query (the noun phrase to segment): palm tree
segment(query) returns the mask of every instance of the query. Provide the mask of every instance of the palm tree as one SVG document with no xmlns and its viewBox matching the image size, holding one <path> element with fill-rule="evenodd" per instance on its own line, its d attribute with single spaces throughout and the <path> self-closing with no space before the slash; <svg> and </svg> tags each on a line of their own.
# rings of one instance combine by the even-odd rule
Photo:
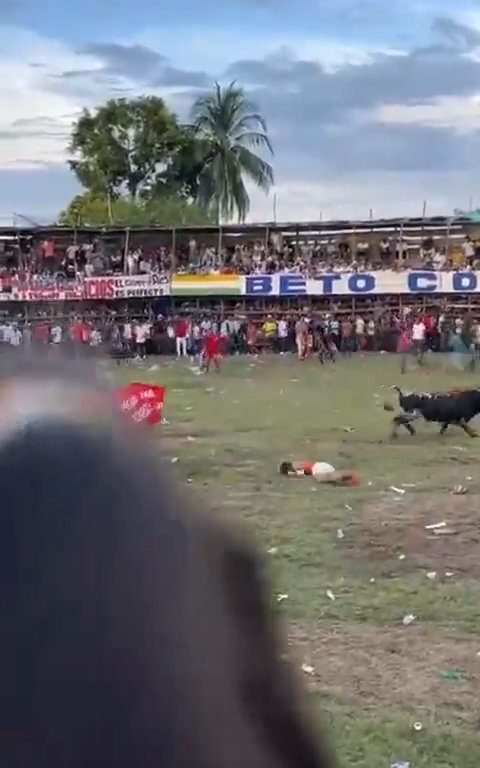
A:
<svg viewBox="0 0 480 768">
<path fill-rule="evenodd" d="M 247 100 L 244 90 L 233 82 L 224 89 L 216 82 L 212 92 L 197 99 L 192 108 L 192 122 L 195 135 L 209 148 L 199 180 L 197 202 L 206 209 L 215 210 L 218 220 L 231 220 L 236 215 L 239 221 L 245 220 L 249 210 L 250 202 L 244 179 L 248 180 L 267 193 L 273 184 L 273 168 L 253 150 L 260 149 L 274 155 L 267 131 L 266 122 L 258 112 L 256 106 Z"/>
</svg>

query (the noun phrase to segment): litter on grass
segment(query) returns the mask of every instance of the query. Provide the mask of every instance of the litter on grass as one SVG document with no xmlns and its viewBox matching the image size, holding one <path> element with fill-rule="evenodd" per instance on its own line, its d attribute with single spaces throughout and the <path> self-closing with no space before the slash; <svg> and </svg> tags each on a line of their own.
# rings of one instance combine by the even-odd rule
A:
<svg viewBox="0 0 480 768">
<path fill-rule="evenodd" d="M 303 663 L 301 667 L 302 671 L 306 674 L 312 676 L 314 675 L 315 671 L 314 667 L 305 663 Z"/>
<path fill-rule="evenodd" d="M 439 677 L 445 680 L 454 681 L 458 681 L 462 680 L 465 676 L 463 672 L 459 670 L 453 669 L 449 669 L 441 670 L 439 673 Z"/>
</svg>

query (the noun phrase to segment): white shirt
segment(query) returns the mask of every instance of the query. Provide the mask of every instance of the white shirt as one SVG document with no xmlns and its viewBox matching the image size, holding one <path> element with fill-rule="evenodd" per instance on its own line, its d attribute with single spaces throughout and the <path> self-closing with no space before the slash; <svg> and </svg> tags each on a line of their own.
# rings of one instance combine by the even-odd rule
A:
<svg viewBox="0 0 480 768">
<path fill-rule="evenodd" d="M 278 321 L 278 337 L 283 339 L 288 337 L 288 323 L 283 319 L 282 319 Z"/>
<path fill-rule="evenodd" d="M 96 329 L 94 329 L 91 334 L 90 341 L 90 346 L 97 347 L 95 346 L 100 346 L 102 342 L 102 337 L 100 331 Z"/>
<path fill-rule="evenodd" d="M 414 323 L 412 329 L 412 340 L 417 341 L 423 341 L 425 338 L 426 328 L 423 322 L 421 320 L 420 322 Z"/>
<path fill-rule="evenodd" d="M 62 329 L 59 325 L 55 326 L 51 329 L 51 339 L 54 344 L 56 344 L 61 343 L 62 339 Z"/>
<path fill-rule="evenodd" d="M 22 334 L 19 328 L 12 328 L 10 333 L 10 337 L 9 341 L 11 345 L 16 347 L 20 345 L 22 337 Z"/>
<path fill-rule="evenodd" d="M 364 334 L 365 330 L 365 322 L 362 317 L 357 317 L 355 321 L 355 327 L 356 333 L 360 335 Z"/>
<path fill-rule="evenodd" d="M 138 344 L 144 344 L 149 335 L 150 329 L 146 324 L 142 324 L 135 327 L 135 337 Z"/>
<path fill-rule="evenodd" d="M 369 320 L 368 322 L 367 329 L 367 333 L 370 337 L 371 336 L 375 335 L 375 322 L 374 320 Z"/>
<path fill-rule="evenodd" d="M 329 475 L 334 472 L 335 472 L 335 468 L 331 465 L 325 462 L 317 462 L 313 464 L 312 471 L 312 475 L 314 479 L 321 479 Z"/>
<path fill-rule="evenodd" d="M 132 328 L 130 323 L 126 323 L 123 329 L 123 333 L 124 339 L 129 340 L 132 338 Z"/>
</svg>

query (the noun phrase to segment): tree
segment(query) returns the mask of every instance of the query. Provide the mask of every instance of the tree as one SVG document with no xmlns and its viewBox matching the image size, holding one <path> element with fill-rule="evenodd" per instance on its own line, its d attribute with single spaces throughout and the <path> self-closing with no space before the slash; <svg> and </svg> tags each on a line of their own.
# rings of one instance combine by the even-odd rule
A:
<svg viewBox="0 0 480 768">
<path fill-rule="evenodd" d="M 161 98 L 150 96 L 132 100 L 112 99 L 92 113 L 86 109 L 74 124 L 69 149 L 73 156 L 69 163 L 81 184 L 88 190 L 98 196 L 113 199 L 125 193 L 135 200 L 140 191 L 153 188 L 185 141 L 184 132 L 179 126 L 175 116 L 169 111 Z"/>
<path fill-rule="evenodd" d="M 160 226 L 173 227 L 202 225 L 214 223 L 214 217 L 203 210 L 197 205 L 181 198 L 172 196 L 156 197 L 144 200 L 133 200 L 129 198 L 118 198 L 111 201 L 104 197 L 99 197 L 92 193 L 85 193 L 74 198 L 66 209 L 60 214 L 59 224 L 71 227 L 91 226 L 100 227 L 114 224 L 118 226 Z"/>
<path fill-rule="evenodd" d="M 236 215 L 239 221 L 243 221 L 248 213 L 250 202 L 244 179 L 248 179 L 267 193 L 274 182 L 273 169 L 254 149 L 273 155 L 265 121 L 255 106 L 246 99 L 244 90 L 233 82 L 223 90 L 217 82 L 212 93 L 198 98 L 192 107 L 192 119 L 194 135 L 208 148 L 204 158 L 204 166 L 199 174 L 196 198 L 201 206 L 216 212 L 218 219 L 230 220 Z"/>
<path fill-rule="evenodd" d="M 197 137 L 191 126 L 183 126 L 183 135 L 182 142 L 171 163 L 159 179 L 156 189 L 160 194 L 165 194 L 166 189 L 169 194 L 175 193 L 189 200 L 194 200 L 198 197 L 200 178 L 201 174 L 210 158 L 211 148 L 209 142 Z"/>
</svg>

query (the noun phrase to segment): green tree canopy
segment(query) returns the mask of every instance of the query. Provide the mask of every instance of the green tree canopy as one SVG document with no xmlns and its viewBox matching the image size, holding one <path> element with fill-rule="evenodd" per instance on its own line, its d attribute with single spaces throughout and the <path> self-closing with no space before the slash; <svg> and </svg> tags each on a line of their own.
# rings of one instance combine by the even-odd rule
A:
<svg viewBox="0 0 480 768">
<path fill-rule="evenodd" d="M 194 203 L 189 202 L 177 196 L 167 197 L 156 197 L 144 200 L 133 200 L 129 198 L 118 198 L 113 200 L 90 193 L 85 193 L 74 198 L 66 209 L 60 214 L 59 223 L 70 227 L 91 226 L 158 226 L 174 227 L 202 225 L 214 223 L 214 217 Z"/>
<path fill-rule="evenodd" d="M 140 192 L 153 188 L 183 146 L 186 136 L 174 117 L 160 97 L 148 96 L 129 101 L 125 99 L 113 99 L 94 111 L 84 110 L 74 125 L 69 148 L 72 158 L 68 163 L 80 182 L 87 190 L 104 197 L 116 197 L 127 193 L 133 200 Z"/>
<path fill-rule="evenodd" d="M 193 133 L 206 149 L 196 191 L 196 199 L 201 206 L 216 212 L 219 218 L 230 220 L 236 216 L 242 222 L 248 213 L 250 202 L 245 183 L 246 179 L 267 193 L 274 182 L 273 170 L 270 164 L 262 157 L 262 153 L 273 154 L 265 121 L 254 104 L 248 101 L 243 88 L 233 82 L 223 89 L 217 82 L 212 92 L 197 99 L 192 108 Z"/>
</svg>

